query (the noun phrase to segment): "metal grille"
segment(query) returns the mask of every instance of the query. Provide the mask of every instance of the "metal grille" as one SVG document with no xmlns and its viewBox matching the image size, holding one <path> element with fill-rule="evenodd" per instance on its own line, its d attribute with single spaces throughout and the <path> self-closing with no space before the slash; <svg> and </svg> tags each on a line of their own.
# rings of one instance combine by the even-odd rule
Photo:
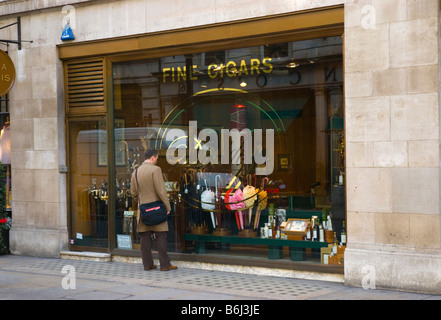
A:
<svg viewBox="0 0 441 320">
<path fill-rule="evenodd" d="M 104 107 L 104 78 L 104 63 L 103 59 L 95 59 L 95 60 L 68 62 L 67 65 L 67 97 L 69 110 L 81 107 Z"/>
</svg>

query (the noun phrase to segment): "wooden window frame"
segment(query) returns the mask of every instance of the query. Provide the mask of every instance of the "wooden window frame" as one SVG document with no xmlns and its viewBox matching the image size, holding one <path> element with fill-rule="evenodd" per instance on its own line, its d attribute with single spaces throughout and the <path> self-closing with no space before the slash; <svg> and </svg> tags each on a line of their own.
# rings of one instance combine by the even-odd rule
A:
<svg viewBox="0 0 441 320">
<path fill-rule="evenodd" d="M 129 59 L 138 59 L 144 57 L 150 58 L 174 55 L 178 52 L 182 54 L 233 48 L 244 47 L 244 40 L 247 46 L 254 46 L 260 44 L 285 42 L 329 36 L 342 35 L 344 27 L 344 5 L 333 6 L 278 15 L 274 15 L 243 20 L 186 28 L 106 39 L 67 43 L 58 45 L 59 59 L 64 60 L 100 56 L 113 56 L 112 61 L 120 61 Z"/>
</svg>

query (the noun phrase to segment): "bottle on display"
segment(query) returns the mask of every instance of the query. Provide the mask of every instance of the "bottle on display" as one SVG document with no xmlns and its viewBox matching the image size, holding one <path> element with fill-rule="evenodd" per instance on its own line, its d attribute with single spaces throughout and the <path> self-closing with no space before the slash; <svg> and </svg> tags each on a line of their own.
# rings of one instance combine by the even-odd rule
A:
<svg viewBox="0 0 441 320">
<path fill-rule="evenodd" d="M 280 216 L 278 220 L 277 219 L 276 230 L 276 238 L 279 239 L 281 238 L 281 227 Z"/>
<path fill-rule="evenodd" d="M 275 210 L 274 203 L 270 203 L 268 206 L 268 225 L 270 226 L 273 222 L 275 215 Z"/>
<path fill-rule="evenodd" d="M 272 232 L 273 218 L 274 218 L 270 213 L 268 216 L 268 220 L 267 227 L 268 229 L 266 233 L 266 238 L 272 238 Z"/>
<path fill-rule="evenodd" d="M 341 234 L 341 244 L 342 246 L 346 246 L 346 241 L 347 243 L 346 236 L 345 225 L 345 221 L 343 221 L 343 224 Z"/>
<path fill-rule="evenodd" d="M 268 227 L 268 238 L 273 239 L 274 237 L 274 231 L 275 233 L 274 226 L 274 218 L 273 220 L 272 218 L 271 223 Z"/>
<path fill-rule="evenodd" d="M 338 182 L 339 180 L 339 185 L 343 185 L 344 183 L 343 173 L 341 170 L 339 174 L 339 178 Z"/>
<path fill-rule="evenodd" d="M 265 238 L 269 238 L 268 231 L 269 233 L 268 223 L 265 223 L 264 226 L 264 236 Z"/>
<path fill-rule="evenodd" d="M 316 219 L 313 231 L 313 241 L 319 241 L 319 225 L 317 220 Z"/>
<path fill-rule="evenodd" d="M 332 254 L 335 255 L 337 254 L 338 242 L 337 235 L 335 231 L 334 234 L 334 241 L 332 249 Z"/>
<path fill-rule="evenodd" d="M 322 225 L 325 230 L 327 230 L 327 226 L 328 214 L 327 209 L 322 209 Z"/>
<path fill-rule="evenodd" d="M 306 230 L 306 239 L 307 241 L 311 241 L 312 239 L 312 225 L 313 224 L 309 223 Z"/>
<path fill-rule="evenodd" d="M 327 230 L 328 230 L 332 231 L 333 229 L 332 227 L 331 214 L 328 214 L 327 219 Z"/>
<path fill-rule="evenodd" d="M 324 230 L 325 230 L 323 226 L 320 223 L 319 228 L 319 240 L 320 242 L 324 242 L 325 241 Z"/>
</svg>

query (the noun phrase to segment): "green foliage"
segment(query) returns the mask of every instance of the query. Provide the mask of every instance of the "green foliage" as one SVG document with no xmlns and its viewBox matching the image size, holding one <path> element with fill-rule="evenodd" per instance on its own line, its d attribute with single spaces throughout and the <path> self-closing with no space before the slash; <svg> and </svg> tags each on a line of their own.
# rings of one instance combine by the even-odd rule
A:
<svg viewBox="0 0 441 320">
<path fill-rule="evenodd" d="M 6 185 L 4 180 L 5 176 L 2 164 L 0 162 L 0 221 L 3 223 L 0 223 L 0 255 L 4 254 L 8 254 L 8 252 L 6 244 L 4 239 L 3 238 L 3 234 L 8 227 L 8 226 L 4 221 L 8 218 L 6 210 Z"/>
</svg>

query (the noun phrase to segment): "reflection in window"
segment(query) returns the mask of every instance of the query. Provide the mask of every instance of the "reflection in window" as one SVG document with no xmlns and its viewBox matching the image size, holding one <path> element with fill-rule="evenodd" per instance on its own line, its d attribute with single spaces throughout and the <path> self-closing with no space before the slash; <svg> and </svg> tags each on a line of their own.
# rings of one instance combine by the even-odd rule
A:
<svg viewBox="0 0 441 320">
<path fill-rule="evenodd" d="M 344 188 L 341 178 L 344 172 L 342 83 L 342 37 L 329 37 L 294 42 L 117 63 L 113 65 L 115 121 L 115 151 L 117 189 L 122 191 L 132 172 L 142 163 L 144 150 L 148 147 L 155 147 L 160 153 L 158 164 L 163 170 L 174 209 L 170 222 L 169 249 L 179 251 L 193 251 L 193 242 L 184 240 L 185 233 L 233 235 L 249 232 L 251 236 L 259 237 L 261 228 L 269 221 L 268 208 L 269 204 L 286 211 L 285 220 L 299 211 L 316 214 L 324 208 L 333 213 L 334 225 L 337 229 L 344 219 L 344 200 L 339 196 Z M 207 250 L 211 252 L 244 255 L 266 255 L 266 250 L 258 246 L 222 245 L 212 244 Z M 225 205 L 225 196 L 235 195 L 232 191 L 240 189 L 245 196 L 249 190 L 246 186 L 255 188 L 256 195 L 253 202 L 241 210 Z M 126 202 L 117 205 L 117 233 L 133 234 L 133 242 L 137 243 L 135 232 L 128 231 L 123 212 L 133 210 L 133 204 Z M 259 208 L 258 188 L 266 193 L 265 209 Z M 206 199 L 202 200 L 204 191 L 209 191 Z"/>
<path fill-rule="evenodd" d="M 104 120 L 79 121 L 71 120 L 69 123 L 69 152 L 70 156 L 69 171 L 70 184 L 71 244 L 83 246 L 107 247 L 108 227 L 108 197 L 106 124 Z"/>
</svg>

